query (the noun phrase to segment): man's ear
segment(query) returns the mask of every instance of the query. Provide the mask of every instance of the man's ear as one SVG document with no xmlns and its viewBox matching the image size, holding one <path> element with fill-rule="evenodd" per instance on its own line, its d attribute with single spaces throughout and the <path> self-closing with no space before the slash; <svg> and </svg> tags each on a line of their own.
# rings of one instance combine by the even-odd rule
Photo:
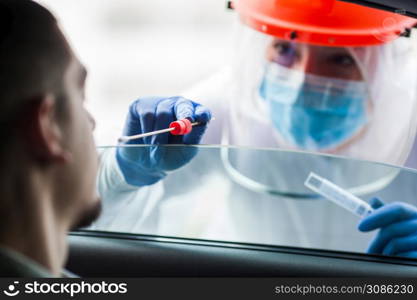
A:
<svg viewBox="0 0 417 300">
<path fill-rule="evenodd" d="M 56 115 L 56 99 L 51 93 L 37 97 L 31 103 L 26 114 L 27 120 L 23 120 L 25 123 L 24 128 L 27 138 L 29 151 L 40 161 L 47 164 L 54 163 L 65 163 L 71 160 L 71 154 L 65 147 L 65 135 L 63 130 L 63 126 L 59 124 Z"/>
</svg>

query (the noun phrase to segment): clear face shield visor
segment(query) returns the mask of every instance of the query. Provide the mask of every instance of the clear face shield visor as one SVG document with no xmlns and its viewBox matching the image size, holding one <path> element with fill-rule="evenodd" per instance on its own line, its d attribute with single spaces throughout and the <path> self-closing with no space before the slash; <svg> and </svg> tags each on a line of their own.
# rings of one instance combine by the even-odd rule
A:
<svg viewBox="0 0 417 300">
<path fill-rule="evenodd" d="M 229 117 L 229 125 L 224 137 L 224 143 L 246 146 L 253 146 L 312 152 L 345 157 L 350 159 L 367 160 L 397 165 L 404 165 L 411 151 L 416 133 L 417 66 L 416 35 L 413 31 L 410 37 L 401 37 L 391 42 L 375 46 L 353 47 L 330 47 L 313 45 L 280 39 L 254 30 L 241 25 L 239 36 L 234 72 L 235 85 L 231 88 L 233 95 L 230 102 Z M 352 173 L 351 187 L 365 186 L 369 183 L 377 190 L 394 178 L 396 174 L 384 174 L 380 170 L 368 176 L 365 182 Z M 269 162 L 256 162 L 256 157 L 248 159 L 234 158 L 228 155 L 228 164 L 241 175 L 247 174 L 246 178 L 252 180 L 246 161 L 258 166 Z M 261 184 L 266 190 L 290 193 L 295 190 L 305 190 L 301 185 L 290 189 L 277 187 L 274 178 L 266 176 L 264 180 L 257 178 L 252 183 Z M 324 168 L 331 167 L 324 163 Z M 364 193 L 370 189 L 364 188 Z M 378 180 L 381 184 L 375 185 Z"/>
<path fill-rule="evenodd" d="M 348 48 L 315 46 L 277 39 L 273 39 L 266 51 L 265 70 L 259 89 L 259 95 L 268 107 L 270 118 L 277 131 L 288 144 L 303 150 L 334 151 L 358 135 L 366 125 L 370 117 L 371 111 L 371 103 L 369 99 L 369 93 L 359 67 Z"/>
</svg>

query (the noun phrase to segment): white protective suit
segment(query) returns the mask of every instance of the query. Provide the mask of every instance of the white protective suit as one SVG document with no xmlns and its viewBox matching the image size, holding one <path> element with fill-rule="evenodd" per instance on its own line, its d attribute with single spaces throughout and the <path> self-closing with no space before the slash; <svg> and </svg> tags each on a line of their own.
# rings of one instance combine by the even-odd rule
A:
<svg viewBox="0 0 417 300">
<path fill-rule="evenodd" d="M 95 229 L 258 243 L 352 251 L 364 251 L 371 235 L 358 232 L 356 228 L 359 219 L 330 202 L 304 197 L 308 193 L 302 185 L 309 171 L 313 170 L 367 199 L 371 196 L 382 196 L 386 202 L 395 201 L 404 201 L 417 204 L 416 196 L 417 176 L 412 172 L 400 172 L 395 168 L 358 161 L 352 162 L 327 156 L 318 156 L 311 160 L 309 155 L 295 152 L 255 151 L 248 148 L 225 148 L 220 149 L 203 148 L 189 165 L 174 172 L 157 184 L 139 189 L 126 184 L 114 158 L 114 149 L 105 150 L 102 155 L 103 164 L 98 179 L 98 186 L 104 202 L 104 214 L 94 226 Z M 336 154 L 354 159 L 376 161 L 396 165 L 417 166 L 413 146 L 416 129 L 417 95 L 417 60 L 416 39 L 415 34 L 410 38 L 402 37 L 393 42 L 380 46 L 348 49 L 356 60 L 369 87 L 369 97 L 374 107 L 363 135 Z M 183 95 L 210 108 L 216 120 L 210 123 L 203 139 L 203 144 L 225 144 L 248 147 L 297 150 L 276 133 L 268 115 L 268 108 L 259 96 L 258 90 L 265 66 L 264 52 L 272 38 L 247 29 L 238 48 L 252 50 L 237 52 L 239 56 L 234 65 L 223 70 Z"/>
</svg>

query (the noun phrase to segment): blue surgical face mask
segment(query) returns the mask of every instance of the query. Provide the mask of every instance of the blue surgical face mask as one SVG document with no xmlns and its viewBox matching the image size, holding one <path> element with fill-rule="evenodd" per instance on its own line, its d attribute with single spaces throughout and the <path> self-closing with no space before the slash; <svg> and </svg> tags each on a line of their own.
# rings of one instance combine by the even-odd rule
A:
<svg viewBox="0 0 417 300">
<path fill-rule="evenodd" d="M 261 97 L 267 101 L 270 111 L 270 116 L 274 125 L 283 138 L 301 149 L 310 150 L 319 150 L 333 148 L 343 143 L 356 134 L 367 123 L 367 115 L 366 111 L 368 94 L 365 82 L 348 80 L 335 79 L 309 74 L 296 70 L 290 69 L 275 63 L 269 63 L 259 90 Z"/>
</svg>

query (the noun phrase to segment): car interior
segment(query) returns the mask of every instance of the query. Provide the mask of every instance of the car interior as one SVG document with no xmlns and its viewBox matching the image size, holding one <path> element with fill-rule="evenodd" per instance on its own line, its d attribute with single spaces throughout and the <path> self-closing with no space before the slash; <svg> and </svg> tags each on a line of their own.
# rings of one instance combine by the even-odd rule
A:
<svg viewBox="0 0 417 300">
<path fill-rule="evenodd" d="M 70 252 L 66 268 L 73 273 L 83 277 L 224 277 L 228 276 L 237 277 L 386 277 L 417 277 L 417 259 L 375 255 L 334 248 L 328 249 L 312 246 L 271 244 L 247 241 L 231 241 L 221 238 L 196 238 L 191 235 L 172 235 L 169 231 L 156 234 L 148 231 L 136 232 L 105 230 L 98 228 L 73 231 L 69 235 Z M 348 2 L 406 14 L 417 18 L 417 2 L 410 0 L 375 0 L 369 1 L 353 0 Z"/>
<path fill-rule="evenodd" d="M 130 209 L 131 217 L 126 209 L 115 215 L 112 221 L 108 214 L 113 210 L 106 205 L 102 213 L 107 217 L 88 228 L 70 233 L 70 251 L 67 269 L 74 273 L 86 277 L 126 276 L 130 277 L 169 276 L 313 276 L 319 277 L 352 276 L 373 277 L 378 276 L 411 277 L 417 275 L 417 260 L 412 258 L 366 254 L 365 249 L 371 237 L 356 230 L 358 216 L 318 197 L 302 185 L 309 171 L 313 170 L 343 186 L 356 188 L 356 193 L 381 197 L 385 199 L 394 198 L 398 189 L 411 192 L 408 201 L 412 202 L 416 195 L 412 182 L 417 181 L 417 171 L 377 163 L 325 155 L 281 150 L 214 146 L 198 146 L 197 156 L 191 162 L 162 181 L 167 197 L 158 200 L 157 217 L 150 215 L 149 219 L 160 218 L 160 225 L 155 229 L 141 222 L 141 209 Z M 234 222 L 219 222 L 221 227 L 211 234 L 205 229 L 211 219 L 219 214 L 215 206 L 228 200 L 235 200 L 237 210 L 242 205 L 239 190 L 245 192 L 262 206 L 262 202 L 272 201 L 281 212 L 271 226 L 282 230 L 267 232 L 262 225 L 260 211 L 251 210 L 250 214 L 258 224 L 251 223 L 251 218 L 239 221 L 237 213 Z M 282 189 L 268 174 L 282 174 L 289 162 L 294 165 L 298 162 L 306 173 L 287 177 L 294 183 L 291 190 Z M 233 227 L 247 236 L 238 238 L 229 236 L 225 233 Z M 146 193 L 142 200 L 139 192 L 133 201 L 140 203 L 154 197 L 151 193 Z M 194 146 L 166 146 L 168 151 L 182 151 Z M 344 169 L 342 180 L 331 176 L 336 168 Z M 262 173 L 248 169 L 246 164 L 238 161 L 252 162 Z M 151 146 L 144 145 L 129 148 L 140 152 Z M 229 185 L 237 187 L 235 194 L 226 194 Z M 357 170 L 364 170 L 365 177 L 353 176 Z M 123 199 L 113 195 L 110 200 L 115 204 Z M 263 164 L 274 164 L 269 173 Z M 216 181 L 218 192 L 213 192 L 213 185 Z M 133 224 L 143 224 L 138 227 L 129 224 L 129 220 L 133 220 Z M 106 202 L 105 189 L 100 194 Z M 298 212 L 291 216 L 291 206 Z M 113 147 L 106 147 L 103 151 L 111 151 Z M 165 220 L 171 220 L 167 226 L 163 226 Z M 181 186 L 177 179 L 188 184 Z M 274 235 L 283 235 L 277 240 Z M 281 197 L 290 199 L 286 203 Z M 249 222 L 253 228 L 246 227 Z M 215 178 L 220 178 L 222 185 Z M 406 186 L 399 186 L 402 181 Z"/>
</svg>

